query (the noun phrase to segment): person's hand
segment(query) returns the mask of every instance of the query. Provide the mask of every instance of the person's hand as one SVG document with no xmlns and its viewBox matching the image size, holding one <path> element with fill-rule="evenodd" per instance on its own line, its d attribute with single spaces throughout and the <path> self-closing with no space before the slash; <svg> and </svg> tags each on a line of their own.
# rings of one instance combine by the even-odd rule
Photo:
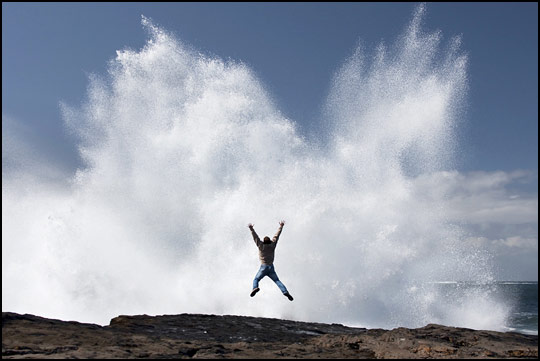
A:
<svg viewBox="0 0 540 361">
<path fill-rule="evenodd" d="M 283 227 L 285 223 L 284 219 L 283 221 L 282 219 L 279 223 L 281 227 L 282 226 Z"/>
<path fill-rule="evenodd" d="M 248 226 L 249 229 L 252 230 L 254 226 L 253 224 L 249 223 Z"/>
</svg>

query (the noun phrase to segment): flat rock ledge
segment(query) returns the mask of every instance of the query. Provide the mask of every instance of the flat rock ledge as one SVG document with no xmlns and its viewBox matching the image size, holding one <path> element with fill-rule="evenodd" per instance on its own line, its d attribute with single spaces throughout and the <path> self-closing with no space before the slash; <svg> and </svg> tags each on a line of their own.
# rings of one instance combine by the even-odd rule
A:
<svg viewBox="0 0 540 361">
<path fill-rule="evenodd" d="M 153 316 L 144 315 L 115 317 L 107 326 L 49 319 L 27 314 L 2 312 L 2 358 L 212 358 L 443 358 L 538 358 L 538 336 L 509 332 L 484 331 L 430 324 L 418 329 L 398 328 L 392 330 L 353 328 L 337 324 L 310 323 L 268 318 L 221 315 L 188 314 Z"/>
</svg>

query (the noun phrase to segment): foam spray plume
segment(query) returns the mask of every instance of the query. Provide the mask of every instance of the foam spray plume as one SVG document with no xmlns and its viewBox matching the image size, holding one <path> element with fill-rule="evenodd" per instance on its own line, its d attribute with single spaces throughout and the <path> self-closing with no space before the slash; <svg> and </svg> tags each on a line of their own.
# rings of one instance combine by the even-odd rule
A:
<svg viewBox="0 0 540 361">
<path fill-rule="evenodd" d="M 490 281 L 489 256 L 474 252 L 464 243 L 460 228 L 447 222 L 445 211 L 427 195 L 442 191 L 423 184 L 425 175 L 445 169 L 454 150 L 456 126 L 466 91 L 466 58 L 459 50 L 459 39 L 455 38 L 440 56 L 441 33 L 422 33 L 420 25 L 424 9 L 421 5 L 403 35 L 390 49 L 380 45 L 372 61 L 360 46 L 336 74 L 325 111 L 329 140 L 323 145 L 299 135 L 294 122 L 282 115 L 252 71 L 244 64 L 199 54 L 143 16 L 142 24 L 149 32 L 149 42 L 139 51 L 123 50 L 110 62 L 108 77 L 91 76 L 87 99 L 82 107 L 61 106 L 66 123 L 80 137 L 79 150 L 86 165 L 74 174 L 71 188 L 58 193 L 36 183 L 22 191 L 15 181 L 3 180 L 3 310 L 104 324 L 119 314 L 158 314 L 203 313 L 250 315 L 373 327 L 420 327 L 430 323 L 500 330 L 509 310 L 482 290 L 445 298 L 431 282 L 442 280 Z M 258 268 L 257 250 L 246 227 L 251 221 L 261 236 L 274 233 L 281 218 L 287 220 L 276 255 L 276 270 L 296 299 L 290 303 L 267 278 L 261 282 L 262 292 L 250 299 L 251 281 Z"/>
</svg>

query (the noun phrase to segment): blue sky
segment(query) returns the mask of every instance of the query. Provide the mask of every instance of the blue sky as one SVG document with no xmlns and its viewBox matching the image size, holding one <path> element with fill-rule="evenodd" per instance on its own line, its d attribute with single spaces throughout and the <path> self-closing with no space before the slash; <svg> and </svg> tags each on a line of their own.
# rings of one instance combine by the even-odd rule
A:
<svg viewBox="0 0 540 361">
<path fill-rule="evenodd" d="M 13 160 L 4 156 L 4 146 L 39 155 L 31 167 L 44 163 L 62 170 L 60 177 L 71 174 L 81 163 L 77 153 L 76 140 L 66 129 L 61 115 L 60 101 L 77 107 L 86 100 L 89 74 L 106 75 L 108 62 L 116 56 L 116 51 L 127 48 L 138 50 L 145 45 L 148 38 L 141 24 L 141 14 L 151 19 L 155 24 L 173 33 L 186 44 L 203 53 L 247 64 L 266 88 L 283 114 L 296 123 L 303 135 L 316 134 L 323 119 L 321 110 L 330 89 L 332 78 L 361 41 L 368 51 L 373 51 L 381 41 L 391 45 L 410 22 L 418 3 L 17 3 L 3 2 L 2 7 L 2 106 L 3 180 L 5 162 Z M 428 3 L 422 29 L 427 32 L 442 31 L 443 47 L 453 36 L 462 35 L 462 50 L 468 57 L 468 94 L 464 121 L 460 122 L 458 160 L 451 176 L 442 180 L 435 174 L 425 181 L 431 184 L 444 181 L 450 196 L 443 201 L 453 213 L 454 220 L 468 224 L 469 240 L 490 248 L 501 266 L 500 279 L 528 280 L 537 279 L 538 255 L 538 3 Z"/>
<path fill-rule="evenodd" d="M 295 121 L 304 132 L 316 131 L 322 105 L 327 94 L 332 76 L 360 40 L 371 50 L 381 41 L 392 43 L 411 19 L 415 4 L 409 3 L 2 3 L 2 114 L 30 127 L 27 132 L 36 147 L 58 161 L 72 168 L 78 164 L 74 140 L 65 132 L 58 104 L 62 101 L 76 105 L 84 99 L 89 73 L 105 74 L 108 60 L 115 56 L 115 51 L 126 47 L 138 49 L 144 45 L 146 36 L 140 24 L 141 14 L 149 17 L 157 24 L 173 32 L 186 43 L 203 52 L 246 63 L 253 69 L 274 98 L 284 114 Z M 463 35 L 462 49 L 469 57 L 469 88 L 467 118 L 461 129 L 459 170 L 492 170 L 538 169 L 538 3 L 433 3 L 428 5 L 424 26 L 425 31 L 441 30 L 445 41 L 455 35 Z"/>
</svg>

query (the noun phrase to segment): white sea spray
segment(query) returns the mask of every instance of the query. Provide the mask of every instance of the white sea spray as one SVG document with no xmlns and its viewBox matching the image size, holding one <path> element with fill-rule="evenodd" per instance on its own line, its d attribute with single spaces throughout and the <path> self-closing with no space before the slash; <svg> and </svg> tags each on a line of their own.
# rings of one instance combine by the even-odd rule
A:
<svg viewBox="0 0 540 361">
<path fill-rule="evenodd" d="M 3 310 L 103 324 L 119 314 L 155 314 L 202 313 L 252 315 L 375 327 L 420 327 L 430 322 L 484 329 L 502 329 L 508 313 L 507 305 L 491 299 L 486 288 L 450 299 L 429 283 L 438 280 L 493 280 L 489 256 L 468 245 L 459 226 L 448 222 L 446 210 L 423 195 L 437 190 L 414 187 L 416 177 L 444 170 L 451 165 L 457 139 L 456 132 L 467 87 L 467 57 L 461 53 L 459 37 L 451 40 L 447 49 L 441 50 L 442 33 L 422 33 L 421 24 L 425 6 L 419 6 L 405 33 L 390 47 L 381 45 L 372 59 L 361 45 L 336 73 L 325 110 L 328 139 L 323 145 L 299 134 L 294 121 L 283 116 L 251 69 L 244 64 L 199 54 L 143 16 L 142 22 L 150 38 L 141 50 L 121 50 L 110 63 L 108 76 L 91 76 L 87 99 L 82 106 L 61 105 L 66 124 L 79 138 L 79 151 L 86 164 L 73 175 L 71 188 L 62 191 L 18 178 L 3 179 L 2 202 Z M 296 299 L 290 303 L 269 279 L 262 280 L 260 294 L 249 298 L 252 280 L 258 268 L 257 252 L 246 225 L 252 221 L 260 236 L 273 235 L 281 218 L 287 221 L 276 253 L 276 271 Z"/>
</svg>

